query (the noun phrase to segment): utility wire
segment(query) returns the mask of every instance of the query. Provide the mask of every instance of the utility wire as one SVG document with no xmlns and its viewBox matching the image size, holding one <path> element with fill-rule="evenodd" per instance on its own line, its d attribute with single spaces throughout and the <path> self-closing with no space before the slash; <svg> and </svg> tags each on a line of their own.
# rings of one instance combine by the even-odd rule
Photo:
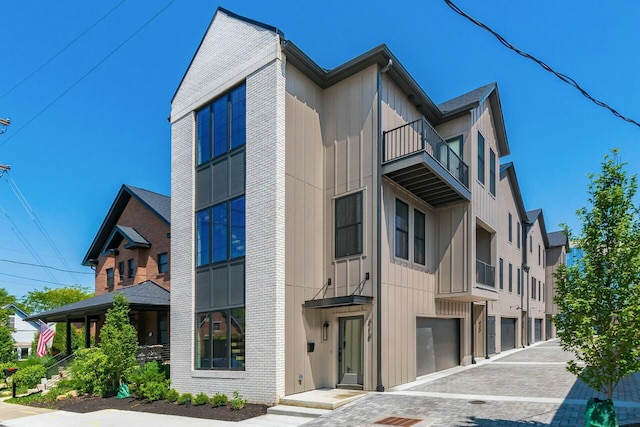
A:
<svg viewBox="0 0 640 427">
<path fill-rule="evenodd" d="M 43 280 L 35 279 L 27 277 L 16 275 L 14 275 L 7 273 L 0 272 L 0 275 L 2 275 L 17 278 L 38 282 L 50 284 L 61 286 L 65 286 L 61 284 L 62 283 Z"/>
<path fill-rule="evenodd" d="M 32 77 L 76 42 L 101 22 L 105 19 L 113 12 L 121 6 L 127 0 L 123 0 L 115 6 L 99 19 L 68 43 L 59 51 L 49 58 L 37 68 L 24 78 L 0 96 L 0 101 Z"/>
<path fill-rule="evenodd" d="M 45 268 L 55 270 L 60 272 L 73 273 L 81 274 L 94 275 L 94 273 L 92 272 L 80 271 L 76 271 L 61 269 L 52 266 L 42 265 L 18 261 L 5 259 L 0 259 L 0 262 L 5 262 L 15 264 L 30 266 Z"/>
<path fill-rule="evenodd" d="M 604 102 L 597 99 L 592 96 L 584 89 L 572 78 L 565 74 L 558 72 L 541 60 L 521 50 L 509 42 L 501 35 L 486 25 L 472 17 L 463 11 L 450 0 L 444 0 L 447 5 L 455 12 L 462 16 L 481 28 L 485 29 L 499 40 L 501 44 L 520 55 L 533 61 L 565 83 L 575 88 L 585 97 L 595 104 L 610 111 L 615 116 L 625 121 L 640 127 L 640 123 L 632 119 L 621 114 L 616 110 Z"/>
<path fill-rule="evenodd" d="M 114 54 L 125 45 L 160 15 L 170 6 L 176 1 L 174 0 L 170 0 L 167 4 L 141 26 L 136 30 L 121 43 L 111 51 L 96 64 L 77 80 L 29 120 L 9 137 L 3 141 L 0 145 L 1 146 L 5 144 L 17 135 L 68 93 L 105 62 Z"/>
</svg>

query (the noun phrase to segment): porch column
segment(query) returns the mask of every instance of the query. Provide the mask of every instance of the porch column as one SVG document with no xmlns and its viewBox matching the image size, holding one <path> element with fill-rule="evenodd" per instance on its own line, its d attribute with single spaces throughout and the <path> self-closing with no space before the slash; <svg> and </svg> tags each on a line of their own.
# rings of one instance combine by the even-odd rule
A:
<svg viewBox="0 0 640 427">
<path fill-rule="evenodd" d="M 66 328 L 66 355 L 70 355 L 72 352 L 72 348 L 71 341 L 72 343 L 71 336 L 71 326 L 70 321 L 67 317 L 65 326 Z"/>
<path fill-rule="evenodd" d="M 90 348 L 91 344 L 91 332 L 90 328 L 91 324 L 88 316 L 85 316 L 85 348 Z"/>
</svg>

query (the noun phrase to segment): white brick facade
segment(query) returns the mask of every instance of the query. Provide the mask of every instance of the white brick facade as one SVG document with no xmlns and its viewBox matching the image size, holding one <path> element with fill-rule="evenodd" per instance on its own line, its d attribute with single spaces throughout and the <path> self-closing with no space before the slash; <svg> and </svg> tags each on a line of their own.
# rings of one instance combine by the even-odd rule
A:
<svg viewBox="0 0 640 427">
<path fill-rule="evenodd" d="M 244 22 L 218 11 L 172 102 L 172 245 L 171 374 L 172 386 L 181 392 L 214 394 L 219 391 L 230 396 L 235 389 L 252 402 L 275 403 L 284 393 L 284 147 L 285 84 L 284 67 L 279 58 L 279 37 L 275 32 Z M 194 370 L 195 330 L 194 320 L 195 270 L 195 122 L 193 111 L 246 79 L 247 131 L 246 154 L 246 282 L 245 286 L 246 332 L 245 339 L 246 371 Z"/>
</svg>

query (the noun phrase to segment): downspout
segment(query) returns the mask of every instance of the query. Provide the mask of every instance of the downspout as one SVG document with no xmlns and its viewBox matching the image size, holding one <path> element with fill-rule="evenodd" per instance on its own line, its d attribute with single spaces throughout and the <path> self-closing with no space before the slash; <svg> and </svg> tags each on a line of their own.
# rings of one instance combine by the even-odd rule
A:
<svg viewBox="0 0 640 427">
<path fill-rule="evenodd" d="M 473 310 L 474 306 L 474 302 L 470 302 L 469 304 L 470 308 L 470 330 L 471 334 L 470 338 L 471 350 L 471 364 L 476 364 L 475 355 L 475 334 L 474 315 Z"/>
<path fill-rule="evenodd" d="M 377 224 L 376 257 L 376 294 L 377 298 L 376 309 L 376 326 L 377 340 L 376 344 L 377 376 L 377 381 L 376 392 L 384 392 L 384 387 L 382 381 L 382 317 L 381 296 L 382 292 L 381 269 L 381 264 L 382 252 L 381 248 L 382 236 L 382 226 L 381 222 L 382 208 L 381 169 L 383 152 L 382 145 L 383 141 L 382 120 L 381 116 L 382 110 L 382 102 L 381 98 L 382 84 L 382 74 L 386 73 L 394 63 L 389 59 L 388 64 L 377 73 L 377 124 L 378 130 L 377 153 L 377 169 L 376 180 L 377 194 L 376 192 Z"/>
</svg>

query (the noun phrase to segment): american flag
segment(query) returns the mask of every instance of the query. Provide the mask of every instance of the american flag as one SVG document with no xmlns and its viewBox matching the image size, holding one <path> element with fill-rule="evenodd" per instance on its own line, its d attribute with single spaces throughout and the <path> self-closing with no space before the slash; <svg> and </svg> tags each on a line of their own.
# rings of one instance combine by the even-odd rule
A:
<svg viewBox="0 0 640 427">
<path fill-rule="evenodd" d="M 40 331 L 38 339 L 37 350 L 37 356 L 40 357 L 44 356 L 47 350 L 46 346 L 49 341 L 53 339 L 53 338 L 56 333 L 53 329 L 48 328 L 44 322 L 41 322 L 40 327 Z"/>
</svg>

